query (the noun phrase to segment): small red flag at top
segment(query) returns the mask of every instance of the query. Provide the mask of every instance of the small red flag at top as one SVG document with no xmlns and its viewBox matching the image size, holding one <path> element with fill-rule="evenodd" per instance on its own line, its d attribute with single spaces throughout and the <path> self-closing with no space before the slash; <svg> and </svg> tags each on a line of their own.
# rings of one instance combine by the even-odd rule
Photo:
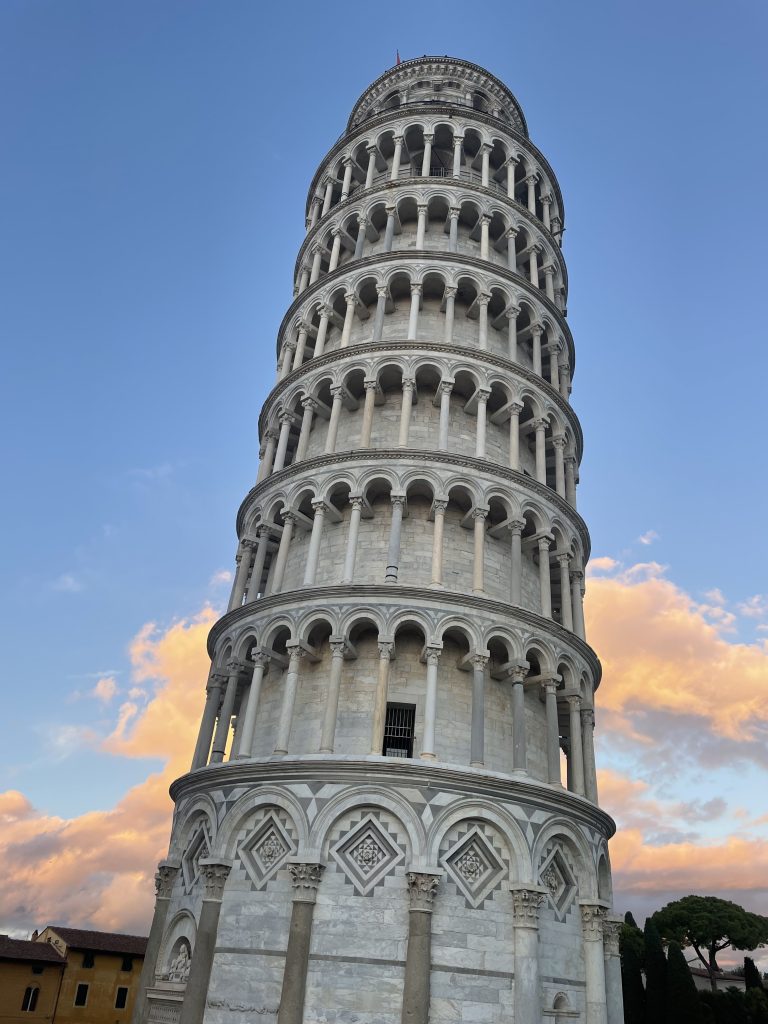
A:
<svg viewBox="0 0 768 1024">
<path fill-rule="evenodd" d="M 397 49 L 396 54 L 396 66 L 401 64 L 401 60 L 399 52 Z"/>
</svg>

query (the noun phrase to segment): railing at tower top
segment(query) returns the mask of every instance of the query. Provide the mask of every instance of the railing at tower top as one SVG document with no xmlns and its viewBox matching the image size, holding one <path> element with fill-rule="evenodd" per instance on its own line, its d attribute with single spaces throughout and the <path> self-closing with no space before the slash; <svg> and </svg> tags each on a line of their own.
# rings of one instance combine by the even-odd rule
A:
<svg viewBox="0 0 768 1024">
<path fill-rule="evenodd" d="M 482 185 L 482 175 L 481 171 L 463 166 L 460 170 L 459 180 L 475 184 Z M 398 175 L 398 181 L 411 178 L 422 178 L 420 162 L 417 161 L 417 166 L 412 165 L 401 165 Z M 440 166 L 432 166 L 428 177 L 434 177 L 457 180 L 450 169 Z M 508 198 L 507 186 L 490 177 L 488 187 Z M 389 170 L 373 177 L 372 186 L 380 185 L 391 180 L 391 172 Z M 364 188 L 363 183 L 355 182 L 350 189 L 350 198 L 356 192 Z"/>
<path fill-rule="evenodd" d="M 399 110 L 427 106 L 455 107 L 465 110 L 471 110 L 496 119 L 504 124 L 511 124 L 508 120 L 491 111 L 480 109 L 471 102 L 454 97 L 442 97 L 415 99 L 397 104 L 399 105 L 376 110 L 374 108 L 354 123 L 353 128 L 357 128 L 373 117 L 388 113 L 395 113 Z M 335 145 L 347 135 L 348 131 L 344 130 L 333 144 Z"/>
</svg>

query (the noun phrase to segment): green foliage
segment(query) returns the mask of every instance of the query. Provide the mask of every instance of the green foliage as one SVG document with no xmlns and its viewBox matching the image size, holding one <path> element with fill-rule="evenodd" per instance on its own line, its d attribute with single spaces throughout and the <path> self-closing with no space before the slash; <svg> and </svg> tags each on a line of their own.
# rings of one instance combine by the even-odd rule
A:
<svg viewBox="0 0 768 1024">
<path fill-rule="evenodd" d="M 665 957 L 659 932 L 652 919 L 648 918 L 645 923 L 644 933 L 645 951 L 646 993 L 646 1024 L 666 1024 L 667 1019 L 666 1010 L 666 996 L 667 962 Z M 670 1018 L 670 1024 L 675 1024 L 674 1020 Z"/>
<path fill-rule="evenodd" d="M 640 967 L 642 969 L 644 965 L 645 947 L 643 933 L 636 924 L 633 916 L 629 911 L 625 916 L 624 923 L 621 928 L 619 941 L 621 957 L 623 962 L 626 952 L 631 948 Z"/>
<path fill-rule="evenodd" d="M 675 1024 L 701 1024 L 702 1017 L 700 1000 L 689 968 L 679 944 L 673 941 L 669 943 L 667 955 L 667 989 L 666 1004 L 667 1018 Z"/>
<path fill-rule="evenodd" d="M 744 957 L 744 974 L 745 984 L 747 989 L 763 989 L 763 981 L 759 971 L 757 968 L 753 959 L 749 957 Z"/>
<path fill-rule="evenodd" d="M 646 999 L 641 970 L 641 960 L 634 942 L 622 948 L 622 938 L 620 938 L 622 987 L 624 1008 L 624 1024 L 645 1024 L 646 1016 Z M 640 938 L 642 945 L 642 934 L 639 929 L 635 929 Z"/>
<path fill-rule="evenodd" d="M 768 995 L 760 988 L 751 987 L 747 990 L 744 997 L 745 1006 L 748 1016 L 750 1024 L 768 1024 Z"/>
<path fill-rule="evenodd" d="M 750 989 L 745 993 L 735 988 L 730 988 L 725 991 L 699 993 L 705 1015 L 708 1011 L 712 1016 L 703 1018 L 704 1024 L 711 1022 L 715 1024 L 768 1024 L 768 995 L 759 989 Z"/>
</svg>

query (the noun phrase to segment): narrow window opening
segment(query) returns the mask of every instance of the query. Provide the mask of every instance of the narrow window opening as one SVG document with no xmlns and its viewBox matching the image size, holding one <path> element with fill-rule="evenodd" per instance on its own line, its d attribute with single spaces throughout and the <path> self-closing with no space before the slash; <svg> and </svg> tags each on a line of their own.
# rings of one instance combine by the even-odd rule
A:
<svg viewBox="0 0 768 1024">
<path fill-rule="evenodd" d="M 74 1006 L 79 1007 L 86 1007 L 89 988 L 88 983 L 79 983 L 77 986 L 74 1002 Z"/>
<path fill-rule="evenodd" d="M 413 757 L 413 749 L 415 718 L 415 705 L 388 703 L 387 707 L 384 733 L 383 756 L 409 758 Z"/>
<path fill-rule="evenodd" d="M 125 1009 L 127 1002 L 128 990 L 128 986 L 121 986 L 117 988 L 115 1002 L 115 1009 Z"/>
<path fill-rule="evenodd" d="M 39 988 L 34 986 L 26 987 L 21 1009 L 24 1012 L 31 1012 L 36 1009 L 39 992 Z"/>
<path fill-rule="evenodd" d="M 133 958 L 130 956 L 124 956 L 122 960 L 121 971 L 126 972 L 132 971 L 133 963 Z"/>
<path fill-rule="evenodd" d="M 95 960 L 93 952 L 84 952 L 82 960 L 82 964 L 83 968 L 93 968 Z"/>
</svg>

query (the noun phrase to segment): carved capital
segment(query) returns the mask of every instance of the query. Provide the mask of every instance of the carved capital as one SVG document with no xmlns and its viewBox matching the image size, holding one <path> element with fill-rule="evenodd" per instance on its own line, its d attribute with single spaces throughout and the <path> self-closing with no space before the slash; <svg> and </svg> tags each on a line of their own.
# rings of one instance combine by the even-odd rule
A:
<svg viewBox="0 0 768 1024">
<path fill-rule="evenodd" d="M 441 394 L 445 394 L 450 395 L 453 390 L 455 382 L 454 380 L 441 380 L 439 387 Z"/>
<path fill-rule="evenodd" d="M 523 684 L 529 670 L 529 667 L 527 663 L 518 664 L 509 666 L 508 670 L 509 676 L 514 684 Z"/>
<path fill-rule="evenodd" d="M 476 301 L 479 306 L 487 306 L 489 303 L 491 298 L 490 294 L 486 293 L 479 293 L 477 296 Z"/>
<path fill-rule="evenodd" d="M 472 510 L 472 517 L 475 521 L 480 520 L 484 521 L 487 517 L 489 513 L 489 508 L 485 506 L 475 506 Z"/>
<path fill-rule="evenodd" d="M 254 669 L 258 667 L 265 669 L 267 668 L 272 656 L 260 647 L 254 647 L 251 651 L 251 657 L 254 665 Z"/>
<path fill-rule="evenodd" d="M 546 893 L 536 888 L 518 888 L 514 887 L 511 891 L 513 906 L 513 922 L 515 927 L 537 928 L 539 911 L 546 899 Z"/>
<path fill-rule="evenodd" d="M 389 661 L 391 659 L 394 648 L 394 642 L 390 641 L 378 641 L 378 647 L 380 659 Z"/>
<path fill-rule="evenodd" d="M 280 513 L 281 517 L 286 524 L 290 522 L 291 524 L 295 524 L 297 518 L 296 514 L 293 510 L 284 508 Z"/>
<path fill-rule="evenodd" d="M 332 658 L 343 658 L 346 652 L 347 648 L 346 644 L 343 639 L 341 640 L 337 640 L 329 641 L 329 645 Z"/>
<path fill-rule="evenodd" d="M 328 506 L 323 499 L 312 499 L 311 504 L 312 508 L 315 514 L 319 513 L 323 516 L 328 510 Z"/>
<path fill-rule="evenodd" d="M 512 519 L 506 524 L 507 528 L 512 535 L 521 535 L 526 524 L 524 519 Z"/>
<path fill-rule="evenodd" d="M 225 884 L 231 869 L 231 865 L 206 858 L 201 858 L 199 862 L 201 875 L 204 885 L 204 894 L 203 899 L 209 901 L 221 901 Z"/>
<path fill-rule="evenodd" d="M 419 283 L 411 284 L 411 296 L 417 295 L 421 296 L 422 292 L 422 285 Z"/>
<path fill-rule="evenodd" d="M 484 671 L 489 661 L 489 657 L 490 656 L 478 653 L 473 653 L 470 658 L 472 664 L 474 669 L 478 669 Z"/>
<path fill-rule="evenodd" d="M 440 515 L 444 514 L 447 508 L 448 501 L 438 499 L 433 502 L 432 508 L 435 515 Z"/>
<path fill-rule="evenodd" d="M 540 418 L 533 421 L 532 425 L 536 431 L 543 430 L 545 431 L 549 426 L 548 420 L 544 418 Z"/>
<path fill-rule="evenodd" d="M 444 291 L 444 297 L 447 299 L 454 299 L 457 293 L 457 287 L 453 286 L 447 286 Z"/>
<path fill-rule="evenodd" d="M 376 290 L 379 298 L 387 298 L 388 290 L 387 286 L 377 286 Z"/>
<path fill-rule="evenodd" d="M 362 510 L 363 505 L 364 501 L 363 497 L 359 495 L 354 496 L 350 495 L 349 502 L 353 510 Z"/>
<path fill-rule="evenodd" d="M 397 507 L 403 509 L 405 505 L 406 500 L 406 496 L 403 494 L 396 494 L 392 493 L 390 497 L 391 502 L 393 509 Z"/>
<path fill-rule="evenodd" d="M 545 553 L 549 551 L 551 540 L 551 536 L 540 536 L 538 539 L 538 547 L 540 552 Z"/>
<path fill-rule="evenodd" d="M 303 409 L 311 409 L 313 412 L 317 410 L 318 406 L 318 402 L 313 396 L 307 396 L 301 399 L 301 404 Z"/>
<path fill-rule="evenodd" d="M 570 563 L 571 556 L 572 555 L 568 552 L 557 553 L 556 558 L 558 562 L 561 566 L 568 567 Z"/>
<path fill-rule="evenodd" d="M 621 929 L 624 922 L 621 918 L 615 918 L 606 916 L 603 923 L 603 930 L 604 952 L 606 956 L 617 957 L 620 955 L 619 943 L 620 939 Z"/>
<path fill-rule="evenodd" d="M 438 665 L 442 649 L 442 647 L 426 647 L 425 658 L 427 665 L 436 666 Z"/>
<path fill-rule="evenodd" d="M 170 899 L 172 891 L 179 868 L 167 862 L 160 862 L 154 877 L 155 887 L 156 899 Z"/>
<path fill-rule="evenodd" d="M 285 645 L 289 655 L 289 660 L 293 663 L 294 669 L 297 667 L 297 662 L 306 656 L 307 652 L 303 646 L 297 641 L 290 641 Z"/>
<path fill-rule="evenodd" d="M 226 667 L 227 672 L 231 676 L 239 674 L 243 670 L 244 666 L 240 661 L 234 659 L 227 662 Z"/>
<path fill-rule="evenodd" d="M 292 880 L 294 901 L 312 903 L 316 901 L 317 890 L 319 886 L 324 869 L 324 865 L 316 863 L 292 863 L 288 865 Z"/>
<path fill-rule="evenodd" d="M 582 930 L 584 939 L 588 941 L 602 941 L 604 923 L 607 916 L 607 910 L 604 906 L 597 904 L 587 904 L 580 905 L 582 924 Z"/>
<path fill-rule="evenodd" d="M 508 319 L 517 319 L 521 311 L 519 306 L 510 305 L 504 312 L 504 316 Z"/>
<path fill-rule="evenodd" d="M 413 392 L 416 386 L 416 382 L 414 378 L 403 377 L 402 382 L 402 388 L 403 392 Z"/>
<path fill-rule="evenodd" d="M 595 723 L 595 716 L 593 708 L 589 707 L 590 708 L 582 708 L 580 712 L 581 716 L 582 728 L 594 729 Z"/>
<path fill-rule="evenodd" d="M 407 872 L 407 881 L 411 911 L 431 912 L 434 898 L 440 879 L 439 875 L 416 872 Z"/>
</svg>

